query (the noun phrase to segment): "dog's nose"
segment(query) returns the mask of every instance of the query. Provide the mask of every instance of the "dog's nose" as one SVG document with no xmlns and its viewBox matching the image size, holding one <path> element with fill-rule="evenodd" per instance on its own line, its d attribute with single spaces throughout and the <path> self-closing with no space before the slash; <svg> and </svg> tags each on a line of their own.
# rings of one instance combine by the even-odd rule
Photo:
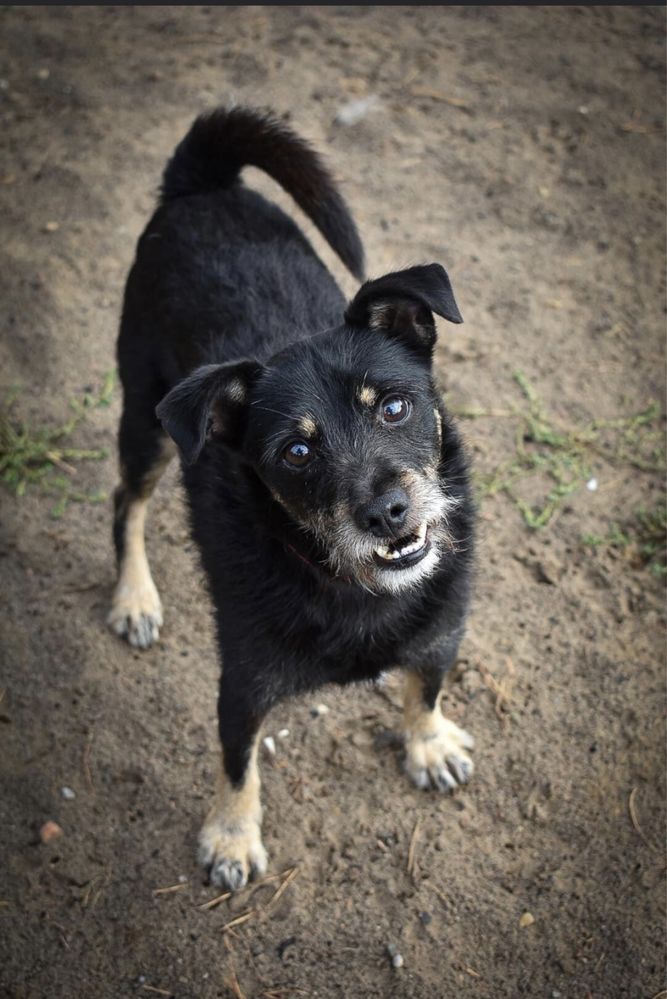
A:
<svg viewBox="0 0 667 999">
<path fill-rule="evenodd" d="M 405 491 L 400 488 L 394 488 L 356 509 L 356 522 L 360 529 L 370 533 L 379 538 L 393 537 L 398 538 L 406 520 L 409 507 L 409 500 Z"/>
</svg>

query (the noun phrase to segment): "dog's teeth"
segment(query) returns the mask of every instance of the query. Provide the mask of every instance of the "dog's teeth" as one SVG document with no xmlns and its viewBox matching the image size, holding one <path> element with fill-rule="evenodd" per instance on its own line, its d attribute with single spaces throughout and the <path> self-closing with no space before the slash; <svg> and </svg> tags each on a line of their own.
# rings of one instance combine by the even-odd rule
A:
<svg viewBox="0 0 667 999">
<path fill-rule="evenodd" d="M 423 548 L 426 538 L 428 525 L 425 521 L 412 535 L 414 539 L 400 548 L 391 548 L 385 545 L 377 546 L 374 550 L 377 555 L 382 559 L 386 561 L 395 560 L 405 557 L 418 551 Z"/>
</svg>

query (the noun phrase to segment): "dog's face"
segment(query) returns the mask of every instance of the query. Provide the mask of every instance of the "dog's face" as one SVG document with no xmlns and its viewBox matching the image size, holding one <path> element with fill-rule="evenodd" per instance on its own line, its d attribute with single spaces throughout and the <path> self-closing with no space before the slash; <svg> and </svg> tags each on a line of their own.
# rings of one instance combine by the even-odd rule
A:
<svg viewBox="0 0 667 999">
<path fill-rule="evenodd" d="M 301 527 L 315 535 L 333 573 L 353 578 L 372 589 L 395 591 L 422 578 L 435 565 L 439 546 L 446 541 L 447 498 L 437 476 L 440 459 L 440 418 L 428 368 L 413 358 L 405 348 L 375 331 L 364 332 L 340 328 L 291 347 L 269 365 L 257 381 L 250 398 L 243 446 L 245 455 L 274 498 Z"/>
<path fill-rule="evenodd" d="M 353 579 L 372 591 L 397 592 L 418 582 L 433 572 L 443 547 L 448 544 L 447 515 L 453 502 L 438 474 L 441 457 L 442 422 L 431 373 L 431 357 L 435 334 L 431 309 L 461 321 L 443 269 L 417 268 L 364 285 L 346 312 L 346 324 L 297 342 L 262 366 L 250 361 L 201 369 L 174 389 L 158 408 L 158 415 L 189 459 L 197 456 L 207 431 L 220 435 L 251 466 L 272 497 L 300 529 L 314 537 L 331 573 Z M 183 422 L 196 412 L 189 436 Z"/>
</svg>

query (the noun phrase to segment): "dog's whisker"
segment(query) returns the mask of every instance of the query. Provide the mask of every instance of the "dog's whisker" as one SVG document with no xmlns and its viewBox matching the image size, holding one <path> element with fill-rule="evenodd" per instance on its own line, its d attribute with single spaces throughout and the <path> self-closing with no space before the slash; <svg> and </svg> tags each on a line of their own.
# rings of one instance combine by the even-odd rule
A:
<svg viewBox="0 0 667 999">
<path fill-rule="evenodd" d="M 259 405 L 257 401 L 254 401 L 250 404 L 255 408 L 263 411 L 270 412 L 283 417 L 287 419 L 293 419 L 289 414 L 274 408 Z"/>
</svg>

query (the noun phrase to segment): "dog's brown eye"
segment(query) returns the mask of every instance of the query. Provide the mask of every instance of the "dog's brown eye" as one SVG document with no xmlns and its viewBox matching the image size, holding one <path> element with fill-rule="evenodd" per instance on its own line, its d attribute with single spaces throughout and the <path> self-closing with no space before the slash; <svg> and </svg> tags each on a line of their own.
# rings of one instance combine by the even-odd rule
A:
<svg viewBox="0 0 667 999">
<path fill-rule="evenodd" d="M 295 441 L 288 446 L 283 452 L 283 456 L 286 462 L 294 467 L 303 467 L 309 463 L 312 457 L 312 452 L 310 447 L 303 441 Z"/>
<path fill-rule="evenodd" d="M 397 396 L 389 396 L 383 400 L 381 408 L 382 416 L 384 422 L 392 424 L 400 423 L 407 419 L 410 412 L 410 404 L 407 400 Z"/>
</svg>

